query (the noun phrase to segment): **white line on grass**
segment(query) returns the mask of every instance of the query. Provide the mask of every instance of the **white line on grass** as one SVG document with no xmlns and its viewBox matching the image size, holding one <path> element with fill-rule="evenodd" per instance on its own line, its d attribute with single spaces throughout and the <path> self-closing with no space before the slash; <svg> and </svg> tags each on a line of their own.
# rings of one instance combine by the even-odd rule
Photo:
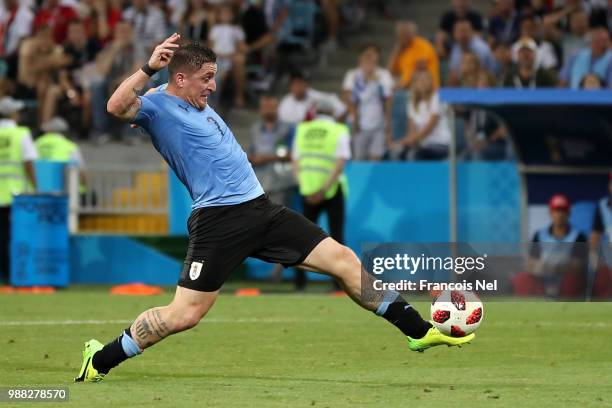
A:
<svg viewBox="0 0 612 408">
<path fill-rule="evenodd" d="M 513 327 L 530 326 L 535 325 L 541 327 L 557 327 L 580 328 L 608 328 L 612 327 L 612 323 L 606 322 L 565 322 L 527 321 L 501 321 L 497 322 L 493 321 L 483 323 L 487 326 L 502 327 Z M 122 324 L 128 324 L 133 323 L 133 320 L 122 319 L 120 320 L 48 320 L 30 321 L 26 320 L 8 321 L 0 321 L 0 327 L 5 326 L 42 326 L 49 325 L 58 326 L 81 325 L 99 325 Z M 334 319 L 297 319 L 275 318 L 258 318 L 238 318 L 234 319 L 228 318 L 203 318 L 202 323 L 220 323 L 224 324 L 231 323 L 258 323 L 314 323 L 329 322 Z"/>
<path fill-rule="evenodd" d="M 126 324 L 133 323 L 133 320 L 45 320 L 35 321 L 20 320 L 16 321 L 0 321 L 0 326 L 34 326 L 55 325 L 59 326 L 68 325 L 97 325 L 120 324 Z M 323 320 L 309 319 L 296 319 L 274 318 L 239 318 L 235 319 L 217 318 L 206 318 L 201 321 L 204 323 L 313 323 L 320 322 Z"/>
</svg>

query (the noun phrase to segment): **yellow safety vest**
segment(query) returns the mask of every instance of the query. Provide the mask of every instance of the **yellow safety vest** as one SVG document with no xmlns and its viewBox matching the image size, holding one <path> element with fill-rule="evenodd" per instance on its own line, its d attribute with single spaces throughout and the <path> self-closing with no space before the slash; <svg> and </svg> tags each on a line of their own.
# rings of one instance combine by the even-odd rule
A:
<svg viewBox="0 0 612 408">
<path fill-rule="evenodd" d="M 349 134 L 348 126 L 326 120 L 314 120 L 301 123 L 297 126 L 295 140 L 298 157 L 298 179 L 300 194 L 304 196 L 315 193 L 320 190 L 335 168 L 337 159 L 336 153 L 339 137 L 344 134 Z M 330 199 L 335 195 L 341 183 L 344 194 L 348 192 L 345 174 L 341 174 L 334 184 L 325 192 L 325 198 Z"/>
<path fill-rule="evenodd" d="M 40 159 L 50 161 L 67 162 L 71 160 L 71 156 L 78 148 L 76 144 L 69 140 L 59 133 L 49 132 L 51 133 L 46 133 L 39 137 L 35 142 L 36 148 Z"/>
<path fill-rule="evenodd" d="M 13 200 L 13 196 L 28 190 L 29 186 L 23 164 L 23 154 L 21 146 L 23 139 L 30 132 L 27 127 L 0 128 L 0 206 L 9 206 Z"/>
<path fill-rule="evenodd" d="M 73 154 L 78 148 L 77 144 L 69 140 L 61 134 L 52 132 L 41 135 L 35 142 L 36 147 L 39 159 L 43 160 L 67 163 L 70 162 Z M 84 184 L 79 184 L 79 192 L 82 194 L 86 192 L 86 188 Z"/>
</svg>

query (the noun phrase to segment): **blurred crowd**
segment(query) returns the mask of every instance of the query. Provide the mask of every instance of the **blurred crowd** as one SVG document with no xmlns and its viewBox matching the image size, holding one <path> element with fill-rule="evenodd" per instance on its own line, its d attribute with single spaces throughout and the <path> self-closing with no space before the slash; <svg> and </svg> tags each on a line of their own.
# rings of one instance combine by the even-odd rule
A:
<svg viewBox="0 0 612 408">
<path fill-rule="evenodd" d="M 369 44 L 361 49 L 354 68 L 345 74 L 338 97 L 312 88 L 309 81 L 328 66 L 329 57 L 346 45 L 344 35 L 361 29 L 370 12 L 391 20 L 390 7 L 418 7 L 412 1 L 356 0 L 8 0 L 0 1 L 0 94 L 24 102 L 26 124 L 37 134 L 44 124 L 61 115 L 75 134 L 103 144 L 113 136 L 129 134 L 129 129 L 113 121 L 106 112 L 107 99 L 117 85 L 145 62 L 153 47 L 170 33 L 179 32 L 183 38 L 206 42 L 218 55 L 218 90 L 213 106 L 239 109 L 259 102 L 263 111 L 275 104 L 279 122 L 291 127 L 313 116 L 314 100 L 328 98 L 334 106 L 334 118 L 350 125 L 353 160 L 405 159 L 434 160 L 447 158 L 453 124 L 447 120 L 448 108 L 439 100 L 437 91 L 440 86 L 475 88 L 503 87 L 525 89 L 556 87 L 595 89 L 612 88 L 612 51 L 609 40 L 612 23 L 612 0 L 495 0 L 489 10 L 474 9 L 468 0 L 449 0 L 449 9 L 440 16 L 437 33 L 421 34 L 415 21 L 395 21 L 395 42 L 389 55 L 381 55 L 380 44 Z M 512 158 L 507 129 L 497 117 L 484 110 L 456 108 L 456 123 L 465 143 L 464 158 L 496 160 Z M 153 78 L 151 87 L 168 81 L 162 71 Z M 290 92 L 282 98 L 279 92 L 288 87 Z"/>
</svg>

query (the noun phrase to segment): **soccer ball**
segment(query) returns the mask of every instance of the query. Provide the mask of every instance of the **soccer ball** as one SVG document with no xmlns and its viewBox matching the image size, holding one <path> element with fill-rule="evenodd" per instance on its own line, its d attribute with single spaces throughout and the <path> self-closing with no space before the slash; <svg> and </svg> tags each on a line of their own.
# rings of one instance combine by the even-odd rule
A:
<svg viewBox="0 0 612 408">
<path fill-rule="evenodd" d="M 475 331 L 479 326 L 483 318 L 483 305 L 477 295 L 470 291 L 446 290 L 440 293 L 433 301 L 431 307 L 431 318 L 433 325 L 443 333 L 455 337 L 463 337 Z"/>
</svg>

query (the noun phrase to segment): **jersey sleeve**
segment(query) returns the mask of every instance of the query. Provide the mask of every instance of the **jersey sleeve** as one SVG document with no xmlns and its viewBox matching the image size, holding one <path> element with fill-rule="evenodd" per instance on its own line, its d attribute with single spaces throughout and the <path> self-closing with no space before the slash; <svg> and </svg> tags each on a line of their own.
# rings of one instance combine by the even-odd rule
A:
<svg viewBox="0 0 612 408">
<path fill-rule="evenodd" d="M 152 122 L 156 119 L 159 113 L 157 105 L 154 103 L 148 95 L 139 97 L 141 102 L 141 106 L 137 114 L 131 123 L 133 123 L 146 129 L 150 126 Z"/>
</svg>

